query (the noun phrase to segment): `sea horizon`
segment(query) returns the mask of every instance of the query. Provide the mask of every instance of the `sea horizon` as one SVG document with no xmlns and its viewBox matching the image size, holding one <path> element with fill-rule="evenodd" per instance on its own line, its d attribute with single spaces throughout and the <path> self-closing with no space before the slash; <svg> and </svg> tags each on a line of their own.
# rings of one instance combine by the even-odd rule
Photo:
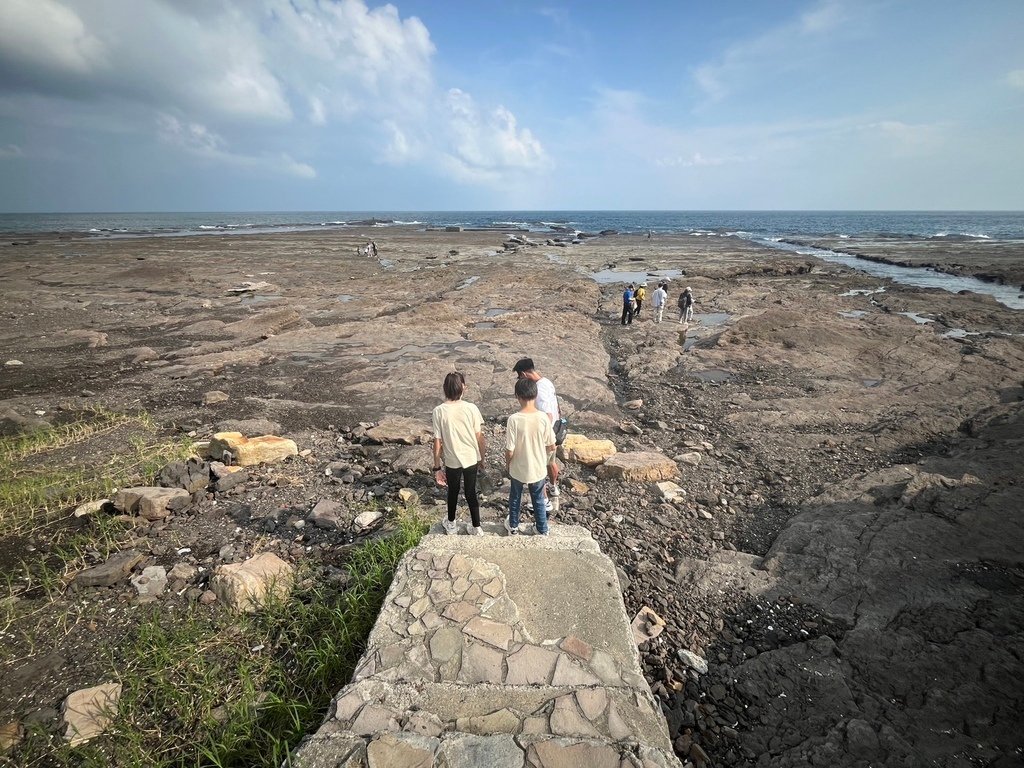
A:
<svg viewBox="0 0 1024 768">
<path fill-rule="evenodd" d="M 625 234 L 739 235 L 756 239 L 807 236 L 839 236 L 934 237 L 1012 240 L 1024 239 L 1024 212 L 989 210 L 762 210 L 748 209 L 726 210 L 561 209 L 399 210 L 368 209 L 364 210 L 200 211 L 127 211 L 0 213 L 0 231 L 6 234 L 65 233 L 112 237 L 305 231 L 329 228 L 377 226 L 432 227 L 459 226 L 469 229 L 515 229 L 524 231 L 581 234 L 613 230 Z"/>
</svg>

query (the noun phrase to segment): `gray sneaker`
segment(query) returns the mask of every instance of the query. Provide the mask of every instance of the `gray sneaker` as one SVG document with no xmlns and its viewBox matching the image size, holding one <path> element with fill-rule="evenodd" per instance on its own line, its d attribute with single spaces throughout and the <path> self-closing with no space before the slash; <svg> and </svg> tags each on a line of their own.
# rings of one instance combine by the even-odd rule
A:
<svg viewBox="0 0 1024 768">
<path fill-rule="evenodd" d="M 457 532 L 457 525 L 455 521 L 444 518 L 442 522 L 443 528 L 447 536 L 448 535 L 455 535 Z"/>
<path fill-rule="evenodd" d="M 510 521 L 510 517 L 506 516 L 504 520 L 504 526 L 509 535 L 517 535 L 520 533 L 519 526 L 515 527 L 511 526 Z"/>
<path fill-rule="evenodd" d="M 466 534 L 474 536 L 483 536 L 484 534 L 482 527 L 477 527 L 467 524 L 466 527 Z"/>
</svg>

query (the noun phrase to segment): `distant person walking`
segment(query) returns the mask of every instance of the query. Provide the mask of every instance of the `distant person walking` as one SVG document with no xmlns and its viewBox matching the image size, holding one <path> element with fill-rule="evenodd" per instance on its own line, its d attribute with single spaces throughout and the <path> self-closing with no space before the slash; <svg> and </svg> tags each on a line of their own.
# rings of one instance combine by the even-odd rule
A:
<svg viewBox="0 0 1024 768">
<path fill-rule="evenodd" d="M 658 324 L 662 323 L 664 308 L 667 301 L 667 294 L 664 283 L 660 283 L 652 295 L 652 303 L 654 315 L 654 321 Z"/>
<path fill-rule="evenodd" d="M 477 406 L 462 399 L 467 387 L 464 375 L 459 372 L 451 372 L 444 378 L 443 389 L 446 401 L 434 408 L 432 415 L 433 433 L 433 470 L 435 481 L 442 487 L 447 487 L 447 516 L 443 523 L 444 531 L 449 535 L 457 533 L 456 513 L 458 499 L 461 483 L 471 517 L 471 525 L 467 525 L 466 532 L 472 535 L 482 535 L 477 485 L 478 472 L 485 450 L 485 441 L 482 431 L 483 419 Z"/>
<path fill-rule="evenodd" d="M 548 416 L 537 408 L 538 387 L 536 382 L 528 378 L 519 378 L 515 386 L 515 394 L 521 410 L 509 417 L 506 426 L 506 466 L 510 477 L 509 512 L 503 524 L 510 535 L 519 534 L 521 500 L 524 488 L 528 489 L 533 505 L 536 534 L 548 535 L 547 507 L 543 492 L 547 481 L 547 468 L 555 452 L 555 436 Z"/>
<path fill-rule="evenodd" d="M 678 299 L 679 317 L 679 323 L 690 322 L 693 315 L 693 300 L 692 289 L 688 285 Z"/>
<path fill-rule="evenodd" d="M 629 284 L 622 295 L 622 311 L 621 324 L 624 326 L 633 322 L 634 294 L 633 285 Z"/>
<path fill-rule="evenodd" d="M 646 288 L 644 284 L 639 284 L 635 290 L 634 295 L 635 308 L 634 317 L 639 318 L 643 302 L 646 298 Z"/>
</svg>

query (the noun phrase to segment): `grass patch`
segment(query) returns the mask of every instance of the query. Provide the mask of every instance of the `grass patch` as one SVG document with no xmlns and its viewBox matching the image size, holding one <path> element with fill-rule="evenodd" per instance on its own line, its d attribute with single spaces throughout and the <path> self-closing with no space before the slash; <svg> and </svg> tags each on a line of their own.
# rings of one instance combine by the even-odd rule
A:
<svg viewBox="0 0 1024 768">
<path fill-rule="evenodd" d="M 145 413 L 125 414 L 96 409 L 69 423 L 11 437 L 0 438 L 0 536 L 25 535 L 51 523 L 72 505 L 107 496 L 116 488 L 152 481 L 159 469 L 171 461 L 184 458 L 191 453 L 191 441 L 161 439 L 151 418 Z"/>
<path fill-rule="evenodd" d="M 308 565 L 289 598 L 269 605 L 256 615 L 237 617 L 221 609 L 211 612 L 198 606 L 178 615 L 153 611 L 121 646 L 111 649 L 111 668 L 124 686 L 117 725 L 108 736 L 74 750 L 49 744 L 41 734 L 32 735 L 21 750 L 19 765 L 101 766 L 112 765 L 249 767 L 278 768 L 301 738 L 319 726 L 334 695 L 351 679 L 402 555 L 417 544 L 429 525 L 417 511 L 402 510 L 393 533 L 363 543 L 352 551 L 345 565 L 351 577 L 345 586 L 323 583 Z"/>
</svg>

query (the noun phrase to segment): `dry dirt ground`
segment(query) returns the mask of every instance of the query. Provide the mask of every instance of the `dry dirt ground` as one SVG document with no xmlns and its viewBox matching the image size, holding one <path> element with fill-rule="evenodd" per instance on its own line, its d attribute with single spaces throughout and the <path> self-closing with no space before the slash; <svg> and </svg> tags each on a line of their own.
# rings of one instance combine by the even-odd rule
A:
<svg viewBox="0 0 1024 768">
<path fill-rule="evenodd" d="M 330 568 L 353 537 L 296 525 L 321 497 L 354 504 L 370 496 L 389 502 L 404 485 L 441 504 L 429 481 L 427 447 L 374 446 L 362 432 L 385 418 L 406 417 L 427 425 L 446 371 L 464 371 L 491 435 L 486 516 L 503 517 L 500 463 L 501 424 L 514 407 L 512 363 L 528 354 L 555 384 L 573 430 L 614 440 L 619 449 L 701 454 L 699 464 L 679 463 L 684 499 L 664 503 L 648 486 L 599 481 L 591 470 L 569 464 L 558 520 L 586 525 L 619 566 L 627 612 L 650 606 L 667 621 L 666 632 L 642 648 L 646 674 L 665 711 L 678 754 L 697 765 L 1018 765 L 1022 758 L 1024 625 L 1021 479 L 1024 475 L 1024 314 L 982 297 L 900 287 L 841 267 L 724 237 L 597 237 L 576 245 L 503 247 L 504 233 L 376 230 L 265 235 L 111 240 L 42 238 L 31 244 L 0 247 L 0 356 L 24 363 L 0 368 L 0 405 L 6 430 L 92 407 L 147 410 L 167 433 L 191 432 L 200 439 L 241 419 L 292 438 L 311 455 L 257 473 L 234 490 L 199 500 L 187 515 L 137 531 L 146 564 L 174 565 L 184 547 L 199 565 L 243 557 L 271 535 L 291 560 L 315 556 Z M 0 720 L 52 716 L 61 699 L 98 669 L 85 628 L 77 627 L 47 644 L 3 652 Z M 666 323 L 654 324 L 648 307 L 631 327 L 619 325 L 621 281 L 597 282 L 591 275 L 610 269 L 624 280 L 656 270 L 672 278 Z M 136 605 L 130 584 L 67 595 L 114 628 Z M 673 306 L 682 286 L 693 286 L 697 315 L 684 339 Z M 0 568 L 9 568 L 38 543 L 10 538 L 0 543 Z M 158 604 L 167 610 L 202 593 L 202 576 Z M 698 675 L 679 653 L 685 650 L 706 658 L 710 669 Z M 371 235 L 379 245 L 379 260 L 355 254 Z M 228 393 L 224 403 L 199 405 L 211 389 Z M 245 280 L 268 285 L 232 296 Z"/>
</svg>

